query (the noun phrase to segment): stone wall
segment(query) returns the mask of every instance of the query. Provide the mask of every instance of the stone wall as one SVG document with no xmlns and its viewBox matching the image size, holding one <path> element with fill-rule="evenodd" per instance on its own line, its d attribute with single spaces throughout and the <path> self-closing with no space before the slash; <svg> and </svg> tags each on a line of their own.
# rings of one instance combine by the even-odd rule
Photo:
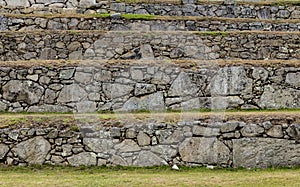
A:
<svg viewBox="0 0 300 187">
<path fill-rule="evenodd" d="M 300 31 L 300 23 L 291 21 L 284 22 L 261 20 L 247 20 L 225 19 L 198 18 L 183 20 L 175 20 L 170 18 L 149 20 L 132 20 L 121 18 L 112 18 L 80 17 L 63 17 L 59 18 L 35 17 L 10 17 L 0 16 L 0 30 L 5 31 L 29 31 L 37 29 L 56 30 L 101 30 L 108 31 L 112 30 L 121 31 L 131 30 L 154 31 L 231 31 L 235 30 L 239 31 L 244 30 L 253 30 L 276 31 Z"/>
<path fill-rule="evenodd" d="M 84 13 L 88 14 L 95 13 L 101 13 L 114 12 L 123 13 L 146 14 L 166 15 L 177 16 L 209 16 L 220 17 L 243 18 L 274 19 L 299 19 L 300 15 L 300 6 L 296 5 L 280 5 L 280 3 L 269 4 L 237 3 L 233 1 L 227 1 L 223 3 L 209 3 L 205 2 L 199 4 L 194 1 L 184 1 L 179 4 L 175 4 L 159 3 L 155 4 L 143 3 L 119 3 L 115 1 L 106 1 L 84 0 L 76 1 L 78 0 L 53 0 L 49 1 L 41 0 L 17 0 L 13 1 L 7 0 L 0 0 L 0 4 L 2 6 L 0 13 L 58 13 L 64 13 L 67 11 Z"/>
<path fill-rule="evenodd" d="M 159 59 L 192 59 L 203 60 L 226 59 L 252 59 L 256 60 L 261 59 L 300 59 L 300 54 L 299 33 L 261 32 L 233 32 L 229 33 L 217 32 L 165 32 L 161 31 L 155 32 L 125 31 L 109 31 L 111 32 L 97 31 L 34 31 L 30 32 L 0 32 L 0 60 L 4 61 L 27 60 L 42 59 L 46 60 L 63 59 L 77 60 L 122 59 L 140 59 L 144 60 Z"/>
<path fill-rule="evenodd" d="M 167 62 L 156 62 L 156 66 L 151 62 L 138 64 L 126 63 L 106 64 L 95 66 L 86 65 L 84 61 L 76 66 L 59 67 L 35 66 L 28 68 L 13 67 L 9 66 L 0 68 L 1 85 L 0 106 L 1 111 L 7 111 L 18 112 L 22 111 L 33 112 L 91 112 L 107 110 L 122 111 L 158 110 L 162 111 L 168 109 L 184 110 L 203 109 L 245 109 L 266 108 L 270 109 L 279 108 L 300 108 L 300 67 L 284 67 L 284 65 L 255 66 L 251 65 L 235 65 L 219 67 L 212 62 L 193 63 L 184 67 Z M 100 63 L 95 60 L 95 64 Z"/>
<path fill-rule="evenodd" d="M 43 164 L 66 165 L 78 166 L 80 165 L 91 166 L 95 165 L 148 166 L 170 165 L 175 164 L 190 166 L 216 165 L 224 167 L 244 167 L 248 168 L 259 167 L 276 167 L 299 166 L 300 162 L 299 153 L 300 146 L 299 143 L 300 125 L 293 120 L 299 120 L 299 116 L 279 119 L 273 116 L 270 122 L 266 119 L 259 122 L 251 120 L 243 121 L 207 122 L 203 120 L 175 122 L 176 123 L 131 123 L 116 127 L 108 127 L 101 125 L 101 121 L 98 125 L 79 126 L 79 131 L 73 131 L 72 128 L 61 128 L 59 129 L 51 127 L 45 128 L 6 128 L 0 129 L 0 162 L 11 165 Z"/>
</svg>

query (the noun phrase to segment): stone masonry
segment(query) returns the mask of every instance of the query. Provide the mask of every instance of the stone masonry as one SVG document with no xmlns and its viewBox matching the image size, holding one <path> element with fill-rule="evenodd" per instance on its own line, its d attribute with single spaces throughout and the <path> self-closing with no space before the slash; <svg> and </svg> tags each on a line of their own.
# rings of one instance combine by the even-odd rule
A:
<svg viewBox="0 0 300 187">
<path fill-rule="evenodd" d="M 106 127 L 100 124 L 94 125 L 81 126 L 77 132 L 68 128 L 59 129 L 53 128 L 8 128 L 0 129 L 0 163 L 12 165 L 43 164 L 64 165 L 78 166 L 82 165 L 89 166 L 113 165 L 128 166 L 155 166 L 176 164 L 190 166 L 196 166 L 215 165 L 223 167 L 242 167 L 251 168 L 255 167 L 286 166 L 294 166 L 300 164 L 299 151 L 300 147 L 299 140 L 300 124 L 293 121 L 293 119 L 285 122 L 285 119 L 275 120 L 269 121 L 254 122 L 251 118 L 248 122 L 240 121 L 211 122 L 202 120 L 198 121 L 184 121 L 171 124 L 169 123 L 137 123 L 125 124 L 124 126 Z"/>
<path fill-rule="evenodd" d="M 76 112 L 117 111 L 163 110 L 170 109 L 182 110 L 205 109 L 259 109 L 300 108 L 300 86 L 300 67 L 283 67 L 279 66 L 269 67 L 255 67 L 248 65 L 242 65 L 227 67 L 215 66 L 205 63 L 200 63 L 190 70 L 171 63 L 166 62 L 159 66 L 145 63 L 133 65 L 124 63 L 108 65 L 88 66 L 83 63 L 76 66 L 69 66 L 57 68 L 51 67 L 40 67 L 22 68 L 0 67 L 1 84 L 0 107 L 1 111 L 21 112 L 19 111 L 36 112 Z"/>
</svg>

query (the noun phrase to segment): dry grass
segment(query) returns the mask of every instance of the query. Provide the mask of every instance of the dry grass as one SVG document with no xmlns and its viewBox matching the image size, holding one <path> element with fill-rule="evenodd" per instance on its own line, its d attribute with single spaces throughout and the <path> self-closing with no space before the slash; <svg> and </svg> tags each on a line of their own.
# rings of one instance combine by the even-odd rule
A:
<svg viewBox="0 0 300 187">
<path fill-rule="evenodd" d="M 13 114 L 9 113 L 0 115 L 0 128 L 10 127 L 11 128 L 34 127 L 54 127 L 58 129 L 62 129 L 68 127 L 80 126 L 81 125 L 97 124 L 105 126 L 122 126 L 125 124 L 152 123 L 165 123 L 172 124 L 183 121 L 190 121 L 199 120 L 207 122 L 212 121 L 226 121 L 235 120 L 249 122 L 260 122 L 269 120 L 279 124 L 290 122 L 300 122 L 300 110 L 284 110 L 280 111 L 219 111 L 211 112 L 207 111 L 181 112 L 154 112 L 150 113 L 146 112 L 132 113 L 105 113 L 101 114 L 97 113 L 91 114 L 51 114 L 47 113 L 41 114 Z"/>
<path fill-rule="evenodd" d="M 238 59 L 226 60 L 221 59 L 219 60 L 139 60 L 78 60 L 33 60 L 27 61 L 23 60 L 15 61 L 0 61 L 0 67 L 28 68 L 33 67 L 40 66 L 48 68 L 76 67 L 90 67 L 88 66 L 97 67 L 101 67 L 110 65 L 115 66 L 121 65 L 121 66 L 144 65 L 154 65 L 164 67 L 179 67 L 185 69 L 198 68 L 196 67 L 217 68 L 227 66 L 244 66 L 267 67 L 300 67 L 300 60 L 242 60 Z"/>
<path fill-rule="evenodd" d="M 150 21 L 156 20 L 167 21 L 188 21 L 186 20 L 193 21 L 218 21 L 230 23 L 235 23 L 237 22 L 242 23 L 247 22 L 254 23 L 252 22 L 274 23 L 299 23 L 299 19 L 280 19 L 276 20 L 272 19 L 260 19 L 260 20 L 252 18 L 233 18 L 219 17 L 215 17 L 187 16 L 168 16 L 137 14 L 123 14 L 122 13 L 121 18 L 125 19 L 138 19 Z M 95 18 L 100 19 L 108 19 L 110 18 L 110 14 L 74 14 L 65 13 L 67 14 L 3 14 L 4 16 L 12 18 L 32 18 L 36 17 L 49 19 L 60 18 L 72 18 L 93 19 Z"/>
<path fill-rule="evenodd" d="M 98 186 L 116 186 L 120 187 L 127 186 L 146 186 L 169 187 L 196 186 L 214 186 L 231 187 L 235 186 L 252 187 L 263 187 L 300 186 L 300 179 L 299 175 L 300 169 L 276 169 L 254 170 L 230 170 L 222 169 L 210 170 L 203 168 L 183 168 L 179 171 L 173 171 L 167 167 L 155 168 L 74 168 L 52 167 L 30 168 L 0 168 L 0 186 L 24 186 L 28 187 L 41 186 L 46 187 L 59 186 L 63 187 L 72 186 Z"/>
</svg>

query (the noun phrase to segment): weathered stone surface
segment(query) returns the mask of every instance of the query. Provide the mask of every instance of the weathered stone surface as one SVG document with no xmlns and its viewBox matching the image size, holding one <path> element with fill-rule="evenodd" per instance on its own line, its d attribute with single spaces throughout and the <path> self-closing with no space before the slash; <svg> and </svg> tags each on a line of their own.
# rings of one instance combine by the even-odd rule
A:
<svg viewBox="0 0 300 187">
<path fill-rule="evenodd" d="M 12 102 L 20 102 L 18 101 L 24 102 L 31 105 L 31 104 L 35 104 L 39 102 L 41 97 L 42 97 L 44 90 L 44 88 L 35 82 L 29 81 L 12 80 L 10 81 L 2 87 L 3 97 L 3 98 L 8 100 Z"/>
<path fill-rule="evenodd" d="M 9 150 L 9 147 L 7 145 L 1 144 L 0 145 L 0 160 L 4 158 L 5 158 L 5 157 Z"/>
<path fill-rule="evenodd" d="M 168 96 L 183 96 L 190 95 L 194 96 L 197 92 L 198 89 L 197 89 L 196 85 L 192 83 L 190 78 L 189 77 L 187 73 L 183 72 L 182 71 L 174 81 L 171 86 L 168 92 Z"/>
<path fill-rule="evenodd" d="M 280 125 L 276 125 L 272 127 L 265 133 L 268 135 L 272 137 L 280 138 L 284 136 L 283 135 L 282 126 Z"/>
<path fill-rule="evenodd" d="M 27 111 L 30 112 L 70 112 L 73 111 L 69 108 L 64 106 L 52 105 L 46 105 L 48 104 L 44 105 L 34 106 L 29 107 Z"/>
<path fill-rule="evenodd" d="M 227 122 L 223 124 L 222 124 L 220 129 L 222 133 L 231 132 L 235 131 L 239 125 L 239 122 L 234 122 L 234 121 L 232 122 Z"/>
<path fill-rule="evenodd" d="M 144 44 L 146 45 L 142 45 L 140 48 L 141 58 L 141 60 L 153 60 L 154 58 L 153 50 L 152 49 L 150 45 L 148 44 Z"/>
<path fill-rule="evenodd" d="M 104 70 L 97 72 L 94 76 L 94 80 L 101 82 L 103 82 L 110 81 L 112 77 L 112 76 L 111 72 L 106 70 Z"/>
<path fill-rule="evenodd" d="M 151 141 L 150 137 L 145 133 L 144 132 L 140 132 L 137 136 L 137 141 L 140 146 L 143 146 L 150 145 Z"/>
<path fill-rule="evenodd" d="M 236 139 L 232 140 L 233 142 L 233 166 L 236 167 L 254 168 L 257 167 L 283 167 L 299 165 L 300 163 L 299 155 L 300 145 L 295 143 L 294 141 L 283 139 L 259 138 L 243 138 L 241 139 Z"/>
<path fill-rule="evenodd" d="M 300 72 L 296 72 L 298 73 L 288 73 L 286 76 L 286 81 L 285 79 L 286 83 L 287 83 L 298 88 L 300 87 Z"/>
<path fill-rule="evenodd" d="M 262 108 L 268 108 L 272 109 L 287 108 L 291 107 L 295 104 L 294 102 L 294 98 L 292 94 L 291 95 L 291 90 L 287 89 L 276 89 L 272 86 L 269 85 L 264 87 L 264 91 L 258 103 L 258 105 Z"/>
<path fill-rule="evenodd" d="M 164 99 L 163 94 L 162 92 L 156 92 L 156 93 L 148 95 L 141 97 L 133 97 L 128 100 L 123 106 L 121 110 L 125 111 L 142 110 L 161 110 L 165 109 Z"/>
<path fill-rule="evenodd" d="M 155 154 L 149 151 L 141 151 L 138 156 L 136 160 L 134 161 L 133 165 L 141 167 L 156 166 L 165 165 L 167 164 L 166 161 L 159 157 Z"/>
<path fill-rule="evenodd" d="M 83 144 L 85 145 L 94 152 L 99 153 L 104 152 L 102 153 L 106 153 L 108 152 L 112 149 L 114 145 L 112 140 L 107 139 L 93 138 L 84 138 L 83 140 Z"/>
<path fill-rule="evenodd" d="M 183 161 L 187 162 L 205 164 L 203 163 L 210 164 L 217 164 L 215 165 L 227 164 L 229 161 L 230 150 L 229 149 L 226 145 L 215 138 L 210 138 L 195 137 L 191 138 L 188 138 L 182 142 L 179 146 L 179 153 L 181 156 Z"/>
<path fill-rule="evenodd" d="M 74 77 L 75 81 L 76 81 L 80 83 L 86 84 L 90 82 L 91 82 L 92 78 L 92 74 L 88 73 L 80 72 L 76 72 Z"/>
<path fill-rule="evenodd" d="M 110 162 L 114 165 L 121 166 L 128 166 L 128 165 L 127 161 L 120 156 L 116 155 L 113 155 L 111 159 L 110 158 Z"/>
<path fill-rule="evenodd" d="M 72 156 L 67 159 L 70 165 L 73 166 L 94 166 L 98 163 L 97 162 L 96 154 L 91 152 L 84 152 L 80 153 L 76 155 Z"/>
<path fill-rule="evenodd" d="M 135 86 L 134 95 L 137 96 L 148 94 L 150 94 L 156 91 L 156 86 L 153 84 L 149 84 L 137 83 Z"/>
<path fill-rule="evenodd" d="M 256 124 L 247 124 L 249 125 L 245 125 L 241 130 L 242 135 L 246 137 L 251 137 L 258 136 L 262 133 L 264 132 L 264 128 Z"/>
<path fill-rule="evenodd" d="M 136 142 L 130 139 L 125 139 L 124 141 L 114 147 L 117 150 L 122 153 L 125 152 L 133 152 L 140 151 L 141 149 L 137 144 Z"/>
<path fill-rule="evenodd" d="M 60 103 L 76 102 L 82 100 L 82 99 L 87 97 L 87 94 L 85 90 L 77 84 L 70 84 L 72 85 L 67 85 L 63 87 L 62 91 L 61 91 L 57 100 Z"/>
<path fill-rule="evenodd" d="M 220 69 L 217 74 L 212 80 L 210 84 L 210 90 L 212 95 L 231 95 L 242 94 L 251 93 L 252 87 L 252 79 L 248 78 L 245 71 L 244 67 L 239 66 L 237 67 L 225 67 Z"/>
<path fill-rule="evenodd" d="M 216 136 L 220 135 L 220 128 L 213 128 L 201 126 L 193 126 L 193 131 L 192 129 L 193 134 L 199 136 L 203 136 L 207 137 Z"/>
<path fill-rule="evenodd" d="M 291 124 L 286 131 L 287 131 L 288 135 L 293 138 L 297 140 L 299 140 L 300 138 L 300 124 Z"/>
<path fill-rule="evenodd" d="M 134 89 L 133 86 L 120 84 L 105 84 L 107 83 L 103 84 L 103 91 L 108 98 L 112 99 L 120 97 L 127 95 L 129 95 L 132 90 Z"/>
<path fill-rule="evenodd" d="M 96 102 L 90 101 L 82 101 L 80 102 L 79 102 L 76 104 L 77 112 L 82 113 L 88 113 L 95 112 L 97 110 L 97 106 Z"/>
<path fill-rule="evenodd" d="M 27 0 L 12 0 L 14 1 L 8 0 L 7 3 L 8 6 L 17 7 L 29 7 L 30 5 L 29 1 Z"/>
<path fill-rule="evenodd" d="M 49 151 L 50 151 L 51 147 L 50 143 L 42 137 L 40 136 L 39 136 L 20 143 L 15 146 L 12 150 L 20 159 L 24 160 L 30 164 L 43 164 Z"/>
<path fill-rule="evenodd" d="M 166 160 L 172 160 L 172 158 L 176 157 L 178 152 L 175 148 L 169 145 L 156 145 L 151 148 L 151 152 L 152 152 L 158 155 L 162 158 Z"/>
</svg>

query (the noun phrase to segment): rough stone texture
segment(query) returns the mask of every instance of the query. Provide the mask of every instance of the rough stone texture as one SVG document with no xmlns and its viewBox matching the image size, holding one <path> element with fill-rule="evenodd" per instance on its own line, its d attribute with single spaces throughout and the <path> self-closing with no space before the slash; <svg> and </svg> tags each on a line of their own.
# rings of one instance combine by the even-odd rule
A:
<svg viewBox="0 0 300 187">
<path fill-rule="evenodd" d="M 236 139 L 232 140 L 233 142 L 233 167 L 243 167 L 248 168 L 261 167 L 265 168 L 271 166 L 276 167 L 291 166 L 300 164 L 299 154 L 300 146 L 293 141 L 284 139 L 257 138 L 244 138 L 240 139 Z"/>
<path fill-rule="evenodd" d="M 49 152 L 51 148 L 51 146 L 49 142 L 42 137 L 38 136 L 18 144 L 13 148 L 13 152 L 21 159 L 29 163 L 30 164 L 43 164 L 45 161 L 46 157 Z"/>
<path fill-rule="evenodd" d="M 179 147 L 179 153 L 181 156 L 183 161 L 197 163 L 215 164 L 219 165 L 223 164 L 227 164 L 229 161 L 230 150 L 229 149 L 226 145 L 215 138 L 205 138 L 196 137 L 192 138 L 188 138 L 181 143 Z"/>
<path fill-rule="evenodd" d="M 119 144 L 114 147 L 117 150 L 122 153 L 125 152 L 133 152 L 142 150 L 140 148 L 135 141 L 126 139 L 127 140 L 125 140 Z"/>
<path fill-rule="evenodd" d="M 197 88 L 191 81 L 187 73 L 181 72 L 178 76 L 174 81 L 171 86 L 169 90 L 168 95 L 172 97 L 173 96 L 181 96 L 192 95 L 196 94 L 197 90 Z"/>
<path fill-rule="evenodd" d="M 2 87 L 3 94 L 3 98 L 8 100 L 12 102 L 24 102 L 28 104 L 34 104 L 38 103 L 44 91 L 44 88 L 39 85 L 38 84 L 31 81 L 26 81 L 12 80 L 10 81 Z"/>
<path fill-rule="evenodd" d="M 133 165 L 142 167 L 153 166 L 167 165 L 166 161 L 159 157 L 153 153 L 149 151 L 141 151 L 138 156 L 136 161 L 133 164 Z"/>
<path fill-rule="evenodd" d="M 140 132 L 137 137 L 137 141 L 140 146 L 145 146 L 150 145 L 151 141 L 150 137 L 145 133 L 141 132 Z"/>
<path fill-rule="evenodd" d="M 272 127 L 265 133 L 268 135 L 272 137 L 280 138 L 284 136 L 283 135 L 282 126 L 280 125 L 276 125 Z"/>
<path fill-rule="evenodd" d="M 73 85 L 68 85 L 64 87 L 60 93 L 58 98 L 58 102 L 63 103 L 78 101 L 79 101 L 84 98 L 88 96 L 87 95 L 86 91 L 77 84 L 71 84 Z"/>
<path fill-rule="evenodd" d="M 201 126 L 194 126 L 192 131 L 194 135 L 201 136 L 209 137 L 212 136 L 216 136 L 220 135 L 220 129 L 218 128 L 213 128 Z"/>
<path fill-rule="evenodd" d="M 254 124 L 250 124 L 245 126 L 241 129 L 241 131 L 242 135 L 248 137 L 252 137 L 257 136 L 263 133 L 264 132 L 264 128 L 259 126 L 260 125 Z"/>
<path fill-rule="evenodd" d="M 150 45 L 153 52 L 154 60 L 169 59 L 179 59 L 184 60 L 188 59 L 203 60 L 232 59 L 242 59 L 255 60 L 276 59 L 281 60 L 296 59 L 300 59 L 299 50 L 300 44 L 293 38 L 299 38 L 299 33 L 295 32 L 291 32 L 287 34 L 282 33 L 244 32 L 237 35 L 234 33 L 229 33 L 225 35 L 219 34 L 210 35 L 202 32 L 197 33 L 185 32 L 175 32 L 161 31 L 156 33 L 154 37 L 149 37 L 153 32 L 151 31 L 143 33 L 136 31 L 125 32 L 121 34 L 117 31 L 104 32 L 92 31 L 75 32 L 65 31 L 63 37 L 58 30 L 46 32 L 35 33 L 35 37 L 32 38 L 24 32 L 19 32 L 12 35 L 0 35 L 1 43 L 5 47 L 1 49 L 0 60 L 4 61 L 23 60 L 34 60 L 41 59 L 48 60 L 69 59 L 83 52 L 82 60 L 94 60 L 125 59 L 138 60 L 143 61 L 141 49 L 145 44 Z M 246 92 L 251 83 L 246 77 L 246 73 L 242 67 L 225 67 L 219 70 L 219 75 L 212 86 L 223 86 L 220 90 L 221 94 L 230 93 L 234 93 L 242 89 Z M 85 44 L 84 48 L 77 49 L 72 47 L 68 49 L 60 46 L 69 46 L 74 40 Z M 135 80 L 140 80 L 142 71 L 136 70 L 132 78 Z M 239 87 L 232 87 L 227 81 L 239 83 Z M 35 38 L 46 38 L 45 41 L 36 40 Z M 228 83 L 228 90 L 224 88 Z M 50 44 L 54 48 L 48 48 Z M 236 79 L 239 75 L 242 79 Z M 190 38 L 187 43 L 186 38 Z M 139 41 L 138 43 L 133 41 Z"/>
<path fill-rule="evenodd" d="M 122 110 L 128 111 L 141 110 L 161 110 L 165 109 L 164 101 L 162 92 L 158 92 L 156 93 L 141 97 L 133 97 L 128 100 L 124 105 L 122 108 Z"/>
<path fill-rule="evenodd" d="M 113 147 L 113 143 L 112 140 L 103 139 L 95 138 L 84 138 L 83 140 L 83 144 L 87 146 L 88 148 L 97 153 L 105 152 L 109 152 Z"/>
<path fill-rule="evenodd" d="M 68 161 L 71 166 L 95 166 L 97 162 L 96 154 L 95 153 L 87 152 L 83 152 L 68 158 Z"/>
<path fill-rule="evenodd" d="M 0 160 L 4 158 L 5 158 L 5 157 L 9 150 L 9 147 L 3 144 L 0 144 Z"/>
</svg>

